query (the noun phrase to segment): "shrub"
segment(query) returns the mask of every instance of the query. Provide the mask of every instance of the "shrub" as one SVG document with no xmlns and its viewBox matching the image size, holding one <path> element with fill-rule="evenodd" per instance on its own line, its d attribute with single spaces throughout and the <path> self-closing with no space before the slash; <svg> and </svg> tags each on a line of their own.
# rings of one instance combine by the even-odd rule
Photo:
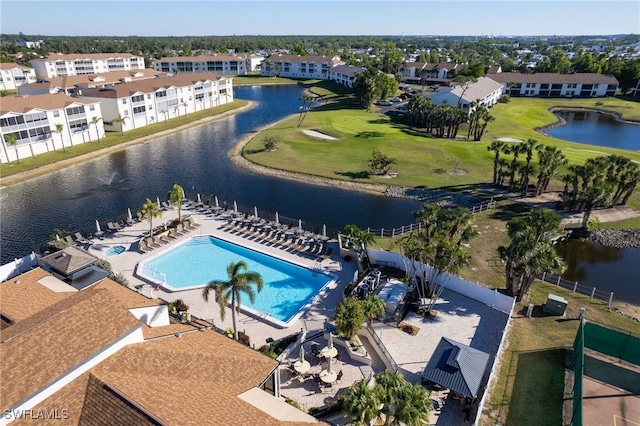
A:
<svg viewBox="0 0 640 426">
<path fill-rule="evenodd" d="M 600 101 L 596 101 L 595 104 L 595 106 L 604 106 L 604 102 Z"/>
<path fill-rule="evenodd" d="M 250 347 L 250 339 L 248 335 L 247 335 L 243 332 L 238 332 L 238 341 L 243 344 L 249 347 Z"/>
<path fill-rule="evenodd" d="M 267 354 L 270 348 L 270 345 L 266 345 L 266 344 L 259 348 L 259 352 L 265 354 Z"/>
<path fill-rule="evenodd" d="M 178 299 L 174 301 L 174 305 L 175 309 L 179 312 L 183 311 L 187 311 L 189 310 L 189 306 L 181 299 Z"/>
<path fill-rule="evenodd" d="M 114 281 L 126 287 L 129 287 L 129 283 L 127 279 L 125 278 L 123 274 L 119 273 L 112 273 L 110 278 Z"/>
<path fill-rule="evenodd" d="M 510 96 L 505 94 L 502 94 L 498 100 L 499 103 L 509 103 L 510 99 Z"/>
<path fill-rule="evenodd" d="M 263 139 L 265 151 L 269 152 L 274 151 L 279 140 L 276 137 L 272 136 L 268 136 Z"/>
<path fill-rule="evenodd" d="M 101 259 L 98 259 L 95 264 L 95 266 L 97 266 L 102 269 L 108 272 L 112 272 L 112 268 L 109 262 L 105 260 Z"/>
</svg>

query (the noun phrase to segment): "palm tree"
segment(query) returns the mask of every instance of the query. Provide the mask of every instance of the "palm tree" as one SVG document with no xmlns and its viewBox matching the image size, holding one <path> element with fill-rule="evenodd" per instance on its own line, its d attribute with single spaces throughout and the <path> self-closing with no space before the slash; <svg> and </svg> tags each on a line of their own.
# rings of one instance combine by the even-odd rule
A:
<svg viewBox="0 0 640 426">
<path fill-rule="evenodd" d="M 230 302 L 231 306 L 234 335 L 234 339 L 238 341 L 238 335 L 236 319 L 236 312 L 239 311 L 241 303 L 241 294 L 245 292 L 252 304 L 255 300 L 254 283 L 259 294 L 263 287 L 263 280 L 259 273 L 249 271 L 242 273 L 248 269 L 246 262 L 242 260 L 236 263 L 231 262 L 227 268 L 229 281 L 211 281 L 204 288 L 202 294 L 204 300 L 208 303 L 209 294 L 211 290 L 215 290 L 216 294 L 216 300 L 219 305 L 221 318 L 224 322 L 225 316 L 225 308 Z"/>
<path fill-rule="evenodd" d="M 98 122 L 102 120 L 103 119 L 97 116 L 94 116 L 90 122 L 89 124 L 91 125 L 95 125 L 97 137 L 98 144 L 100 144 L 100 139 L 99 130 L 97 126 Z"/>
<path fill-rule="evenodd" d="M 52 129 L 52 132 L 54 132 L 60 135 L 62 147 L 63 147 L 63 152 L 66 152 L 66 150 L 63 139 L 62 132 L 64 128 L 63 124 L 59 123 L 58 123 L 54 125 L 56 129 Z M 54 145 L 54 149 L 55 151 L 55 147 Z"/>
<path fill-rule="evenodd" d="M 164 109 L 159 112 L 164 115 L 165 119 L 165 123 L 167 122 L 168 112 L 168 110 Z"/>
<path fill-rule="evenodd" d="M 505 142 L 498 140 L 494 140 L 487 148 L 488 151 L 493 151 L 495 154 L 494 158 L 493 181 L 494 185 L 498 183 L 498 169 L 500 157 L 500 153 L 502 152 L 505 145 Z"/>
<path fill-rule="evenodd" d="M 123 116 L 119 114 L 118 117 L 112 120 L 115 123 L 120 123 L 121 125 L 121 136 L 124 136 L 124 130 L 127 118 L 128 119 L 130 118 L 127 116 Z"/>
<path fill-rule="evenodd" d="M 432 405 L 427 391 L 421 385 L 417 385 L 406 386 L 402 389 L 400 398 L 403 403 L 398 405 L 395 410 L 394 417 L 394 424 L 404 424 L 408 426 L 421 426 L 428 423 L 429 414 L 432 409 Z"/>
<path fill-rule="evenodd" d="M 377 394 L 372 387 L 370 387 L 366 379 L 362 379 L 344 391 L 343 409 L 349 417 L 353 419 L 353 424 L 359 426 L 369 426 L 374 419 L 378 418 L 380 402 Z"/>
<path fill-rule="evenodd" d="M 178 221 L 181 222 L 181 215 L 182 201 L 184 192 L 183 188 L 177 183 L 175 183 L 172 190 L 169 194 L 169 198 L 171 202 L 175 203 L 178 211 Z"/>
<path fill-rule="evenodd" d="M 17 164 L 20 164 L 19 155 L 18 151 L 17 140 L 14 134 L 7 134 L 3 137 L 5 137 L 6 144 L 9 146 L 13 146 L 15 150 L 17 160 Z"/>
<path fill-rule="evenodd" d="M 397 407 L 402 404 L 401 398 L 403 388 L 410 385 L 401 374 L 393 373 L 388 370 L 381 372 L 374 375 L 376 384 L 373 390 L 376 392 L 381 403 L 380 413 L 384 414 L 385 420 L 385 424 L 389 424 L 395 413 Z"/>
<path fill-rule="evenodd" d="M 300 112 L 297 125 L 298 129 L 300 127 L 312 105 L 315 99 L 314 97 L 306 93 L 305 92 L 300 99 L 303 103 L 301 107 L 300 108 Z"/>
<path fill-rule="evenodd" d="M 373 234 L 360 229 L 357 225 L 349 224 L 344 227 L 343 234 L 348 237 L 349 243 L 348 245 L 349 249 L 354 250 L 358 255 L 359 261 L 367 257 L 367 245 L 372 243 L 376 240 Z"/>
<path fill-rule="evenodd" d="M 188 114 L 187 110 L 188 104 L 187 102 L 183 102 L 181 105 L 185 108 L 185 116 L 189 115 Z"/>
<path fill-rule="evenodd" d="M 148 219 L 150 227 L 149 236 L 152 236 L 153 228 L 153 217 L 160 217 L 162 213 L 158 208 L 157 204 L 151 200 L 152 199 L 147 198 L 144 204 L 139 211 L 142 215 L 142 218 Z"/>
<path fill-rule="evenodd" d="M 371 294 L 365 297 L 362 303 L 365 314 L 369 321 L 369 324 L 372 325 L 373 318 L 378 315 L 384 314 L 385 308 L 385 302 L 381 298 L 376 295 Z"/>
</svg>

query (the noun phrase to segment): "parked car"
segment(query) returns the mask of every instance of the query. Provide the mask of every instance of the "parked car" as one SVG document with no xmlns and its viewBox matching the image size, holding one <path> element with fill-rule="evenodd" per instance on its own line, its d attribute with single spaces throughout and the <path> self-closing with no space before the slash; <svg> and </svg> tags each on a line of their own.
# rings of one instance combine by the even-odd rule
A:
<svg viewBox="0 0 640 426">
<path fill-rule="evenodd" d="M 391 102 L 396 103 L 402 102 L 402 99 L 399 97 L 395 97 L 391 99 Z"/>
<path fill-rule="evenodd" d="M 379 102 L 378 100 L 378 105 L 381 106 L 390 106 L 394 104 L 391 101 L 387 100 L 380 100 Z"/>
</svg>

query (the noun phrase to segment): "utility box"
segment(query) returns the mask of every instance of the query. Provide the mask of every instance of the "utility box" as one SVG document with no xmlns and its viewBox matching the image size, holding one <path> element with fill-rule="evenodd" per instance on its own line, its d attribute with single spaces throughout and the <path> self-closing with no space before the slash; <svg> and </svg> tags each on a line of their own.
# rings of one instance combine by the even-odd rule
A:
<svg viewBox="0 0 640 426">
<path fill-rule="evenodd" d="M 567 300 L 557 295 L 549 294 L 548 298 L 543 308 L 543 311 L 550 314 L 564 316 L 566 309 L 568 303 Z"/>
</svg>

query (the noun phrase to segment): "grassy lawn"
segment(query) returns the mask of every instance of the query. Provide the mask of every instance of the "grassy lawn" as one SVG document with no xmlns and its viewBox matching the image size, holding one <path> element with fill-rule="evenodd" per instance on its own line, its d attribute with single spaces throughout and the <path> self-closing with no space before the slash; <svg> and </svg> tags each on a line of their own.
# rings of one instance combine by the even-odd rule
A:
<svg viewBox="0 0 640 426">
<path fill-rule="evenodd" d="M 245 148 L 243 155 L 250 161 L 269 167 L 337 179 L 376 184 L 387 184 L 423 188 L 446 188 L 454 189 L 487 182 L 491 179 L 493 156 L 486 148 L 495 138 L 508 137 L 523 139 L 534 138 L 541 143 L 560 147 L 571 163 L 583 163 L 586 159 L 604 154 L 619 154 L 640 161 L 640 153 L 567 142 L 547 137 L 533 129 L 558 121 L 547 109 L 553 106 L 578 107 L 595 107 L 595 101 L 587 99 L 531 99 L 517 98 L 508 103 L 495 105 L 490 112 L 497 119 L 488 126 L 488 130 L 481 142 L 436 138 L 406 126 L 401 119 L 353 108 L 352 98 L 344 90 L 334 91 L 337 86 L 323 82 L 309 89 L 330 101 L 308 113 L 299 129 L 297 125 L 297 114 L 260 133 Z M 368 162 L 374 150 L 398 160 L 391 169 L 399 175 L 392 179 L 368 174 Z M 603 107 L 622 114 L 629 118 L 640 118 L 640 103 L 605 98 Z M 337 140 L 328 140 L 307 136 L 304 129 L 313 129 L 333 136 Z M 276 151 L 265 152 L 263 142 L 268 135 L 279 140 Z M 629 205 L 640 210 L 640 195 L 633 195 Z M 559 177 L 566 173 L 563 169 L 552 186 L 561 187 Z M 463 169 L 467 174 L 450 174 L 453 169 Z M 459 135 L 467 135 L 462 128 Z"/>
<path fill-rule="evenodd" d="M 98 143 L 94 126 L 88 131 L 94 141 L 66 148 L 66 153 L 61 149 L 47 153 L 40 154 L 36 157 L 26 157 L 20 159 L 20 164 L 13 162 L 0 164 L 0 176 L 6 177 L 16 173 L 35 169 L 39 167 L 118 145 L 141 138 L 148 137 L 160 132 L 170 130 L 183 125 L 247 105 L 247 101 L 235 99 L 232 103 L 174 118 L 165 122 L 163 121 L 140 128 L 127 131 L 122 136 L 120 132 L 108 132 Z M 54 137 L 55 144 L 59 147 L 59 139 Z"/>
</svg>

